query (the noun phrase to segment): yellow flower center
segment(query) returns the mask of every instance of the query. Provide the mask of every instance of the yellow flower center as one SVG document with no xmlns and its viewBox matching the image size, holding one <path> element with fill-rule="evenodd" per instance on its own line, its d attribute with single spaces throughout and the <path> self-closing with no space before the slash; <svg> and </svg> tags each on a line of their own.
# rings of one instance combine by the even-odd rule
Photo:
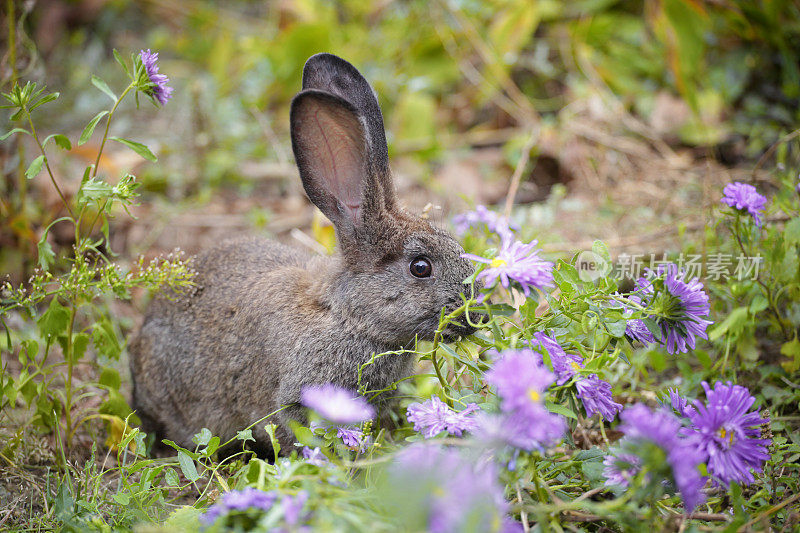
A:
<svg viewBox="0 0 800 533">
<path fill-rule="evenodd" d="M 507 262 L 501 258 L 497 258 L 493 259 L 490 264 L 491 269 L 492 268 L 497 268 L 508 265 L 507 264 Z"/>
<path fill-rule="evenodd" d="M 532 401 L 537 402 L 539 401 L 541 397 L 538 391 L 537 391 L 533 389 L 529 389 L 528 393 L 529 397 Z"/>
<path fill-rule="evenodd" d="M 734 433 L 732 432 L 728 433 L 724 427 L 720 428 L 718 433 L 719 437 L 723 440 L 727 438 L 729 446 L 732 446 L 734 442 Z"/>
<path fill-rule="evenodd" d="M 579 372 L 581 369 L 580 365 L 577 362 L 573 361 L 570 363 L 572 368 L 577 372 Z"/>
</svg>

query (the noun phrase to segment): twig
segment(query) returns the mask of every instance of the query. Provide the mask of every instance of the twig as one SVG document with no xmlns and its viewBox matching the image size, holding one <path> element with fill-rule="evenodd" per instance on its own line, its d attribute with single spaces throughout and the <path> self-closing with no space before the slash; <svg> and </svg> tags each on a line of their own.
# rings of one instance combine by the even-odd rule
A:
<svg viewBox="0 0 800 533">
<path fill-rule="evenodd" d="M 688 520 L 694 520 L 717 521 L 721 521 L 723 522 L 730 521 L 731 515 L 719 513 L 694 512 L 685 517 Z"/>
<path fill-rule="evenodd" d="M 505 70 L 499 66 L 501 63 L 493 49 L 483 40 L 473 24 L 459 9 L 452 9 L 448 2 L 441 2 L 445 9 L 455 17 L 465 33 L 467 38 L 481 57 L 486 67 L 498 80 L 504 90 L 525 117 L 524 122 L 539 122 L 538 114 L 529 101 Z"/>
<path fill-rule="evenodd" d="M 514 201 L 521 179 L 521 177 L 527 165 L 530 158 L 530 153 L 539 137 L 539 130 L 538 123 L 531 128 L 530 135 L 525 145 L 523 146 L 520 158 L 511 179 L 508 192 L 506 196 L 504 214 L 506 218 L 510 217 Z"/>
<path fill-rule="evenodd" d="M 523 508 L 520 514 L 524 532 L 527 533 L 530 531 L 530 526 L 528 520 L 527 512 Z M 517 482 L 516 487 L 517 498 L 520 504 L 522 504 L 522 500 L 521 491 L 518 483 Z"/>
<path fill-rule="evenodd" d="M 268 122 L 264 119 L 263 115 L 254 104 L 247 109 L 253 117 L 254 117 L 261 128 L 266 138 L 271 145 L 277 157 L 280 164 L 284 166 L 291 165 L 289 158 L 274 131 Z"/>
<path fill-rule="evenodd" d="M 565 516 L 563 516 L 563 520 L 570 522 L 593 522 L 605 519 L 599 515 L 583 513 L 576 511 L 564 511 Z"/>
<path fill-rule="evenodd" d="M 800 136 L 800 129 L 797 129 L 783 137 L 771 145 L 767 151 L 760 157 L 753 169 L 751 175 L 751 180 L 755 180 L 755 174 L 777 148 L 778 146 L 791 140 L 796 137 Z"/>
<path fill-rule="evenodd" d="M 604 486 L 600 486 L 590 490 L 582 494 L 576 498 L 573 502 L 574 503 L 591 497 L 608 489 Z"/>
</svg>

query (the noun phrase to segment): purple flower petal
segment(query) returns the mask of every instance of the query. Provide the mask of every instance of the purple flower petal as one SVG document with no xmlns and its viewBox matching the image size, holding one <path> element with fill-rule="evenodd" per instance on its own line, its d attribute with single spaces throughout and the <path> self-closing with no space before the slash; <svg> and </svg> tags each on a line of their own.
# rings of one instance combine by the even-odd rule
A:
<svg viewBox="0 0 800 533">
<path fill-rule="evenodd" d="M 149 50 L 140 50 L 140 57 L 148 77 L 153 86 L 146 90 L 145 93 L 155 98 L 163 107 L 171 97 L 174 89 L 168 86 L 169 78 L 163 74 L 159 74 L 159 68 L 157 64 L 158 58 L 158 53 L 153 53 Z"/>
<path fill-rule="evenodd" d="M 661 264 L 657 270 L 648 270 L 647 275 L 636 282 L 643 304 L 662 314 L 652 316 L 661 330 L 662 336 L 658 341 L 664 344 L 669 353 L 686 352 L 690 349 L 694 349 L 696 336 L 707 340 L 707 327 L 714 322 L 701 318 L 710 314 L 709 298 L 698 278 L 686 281 L 686 273 L 673 264 Z"/>
<path fill-rule="evenodd" d="M 761 418 L 759 411 L 750 411 L 755 399 L 745 387 L 728 383 L 717 382 L 712 390 L 706 382 L 701 382 L 706 394 L 707 401 L 705 405 L 699 401 L 694 401 L 694 410 L 688 414 L 692 424 L 692 430 L 699 440 L 698 448 L 707 462 L 709 472 L 718 485 L 726 486 L 732 481 L 744 484 L 752 483 L 754 479 L 751 470 L 760 472 L 764 462 L 770 458 L 767 448 L 771 443 L 771 439 L 760 439 L 760 425 L 767 423 L 769 419 Z"/>
<path fill-rule="evenodd" d="M 370 420 L 375 417 L 375 410 L 364 399 L 345 389 L 331 384 L 317 386 L 306 386 L 301 392 L 301 402 L 307 407 L 312 409 L 328 420 L 337 424 L 355 424 Z"/>
<path fill-rule="evenodd" d="M 474 412 L 480 409 L 477 404 L 471 403 L 462 411 L 457 412 L 449 407 L 435 395 L 430 400 L 421 403 L 417 402 L 410 404 L 407 409 L 407 419 L 414 424 L 414 429 L 419 432 L 426 438 L 431 438 L 443 431 L 452 435 L 461 436 L 466 431 L 473 431 L 476 427 Z"/>
<path fill-rule="evenodd" d="M 530 295 L 532 289 L 542 289 L 553 286 L 552 262 L 542 260 L 538 255 L 540 250 L 536 249 L 537 240 L 527 244 L 513 240 L 513 236 L 510 232 L 503 235 L 503 243 L 495 258 L 489 259 L 471 254 L 462 254 L 461 257 L 490 265 L 478 274 L 476 280 L 484 282 L 486 287 L 492 288 L 498 283 L 507 289 L 513 283 L 522 290 L 526 297 Z"/>
<path fill-rule="evenodd" d="M 754 186 L 739 182 L 734 182 L 726 185 L 723 191 L 725 196 L 719 201 L 737 210 L 749 213 L 753 218 L 757 226 L 761 226 L 762 222 L 761 217 L 766 206 L 767 200 L 763 195 L 759 194 Z"/>
</svg>

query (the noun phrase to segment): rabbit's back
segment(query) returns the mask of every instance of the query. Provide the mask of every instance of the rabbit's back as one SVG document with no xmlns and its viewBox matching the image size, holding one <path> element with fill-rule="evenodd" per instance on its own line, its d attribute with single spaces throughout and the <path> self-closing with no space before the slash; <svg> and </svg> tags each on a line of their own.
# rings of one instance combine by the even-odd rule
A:
<svg viewBox="0 0 800 533">
<path fill-rule="evenodd" d="M 317 320 L 326 321 L 320 302 L 306 301 L 312 283 L 319 282 L 321 277 L 309 275 L 308 266 L 325 258 L 314 258 L 298 250 L 264 239 L 239 239 L 225 242 L 196 257 L 192 265 L 197 272 L 192 289 L 183 294 L 171 294 L 157 297 L 149 307 L 140 330 L 130 347 L 132 374 L 134 378 L 134 404 L 147 429 L 171 436 L 180 444 L 189 444 L 193 433 L 205 426 L 221 436 L 228 436 L 235 429 L 241 429 L 277 407 L 277 393 L 281 373 L 288 364 L 278 359 L 282 351 L 288 352 L 286 324 L 310 318 L 302 315 L 318 312 Z M 317 273 L 323 265 L 314 265 Z"/>
</svg>

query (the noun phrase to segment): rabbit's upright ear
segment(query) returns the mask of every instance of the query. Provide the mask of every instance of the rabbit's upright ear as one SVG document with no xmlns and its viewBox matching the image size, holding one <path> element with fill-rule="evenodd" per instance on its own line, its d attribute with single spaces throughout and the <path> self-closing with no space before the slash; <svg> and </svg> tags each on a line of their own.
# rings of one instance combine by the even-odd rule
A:
<svg viewBox="0 0 800 533">
<path fill-rule="evenodd" d="M 370 149 L 365 125 L 357 110 L 352 104 L 336 95 L 313 89 L 307 89 L 300 92 L 292 101 L 291 112 L 291 134 L 293 150 L 304 188 L 310 199 L 336 226 L 341 240 L 346 241 L 354 236 L 356 228 L 386 211 L 385 196 L 370 157 Z"/>
<path fill-rule="evenodd" d="M 302 89 L 315 89 L 336 95 L 352 104 L 366 123 L 366 131 L 371 161 L 375 171 L 385 176 L 389 177 L 388 153 L 382 114 L 375 94 L 369 83 L 352 64 L 337 56 L 326 53 L 320 53 L 309 58 L 304 66 L 302 84 Z M 389 178 L 383 183 L 390 188 L 391 197 L 393 198 L 393 186 Z"/>
</svg>

